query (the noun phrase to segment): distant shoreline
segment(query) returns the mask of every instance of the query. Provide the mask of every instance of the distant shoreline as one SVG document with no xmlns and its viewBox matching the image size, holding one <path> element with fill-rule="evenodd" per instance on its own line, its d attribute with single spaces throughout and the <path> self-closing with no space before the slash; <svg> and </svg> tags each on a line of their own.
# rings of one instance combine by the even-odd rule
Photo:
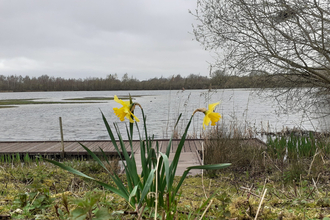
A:
<svg viewBox="0 0 330 220">
<path fill-rule="evenodd" d="M 290 82 L 287 75 L 285 79 L 277 77 L 277 78 L 267 75 L 251 75 L 237 76 L 227 75 L 226 73 L 218 72 L 213 74 L 210 77 L 193 74 L 185 77 L 178 75 L 166 78 L 162 77 L 158 78 L 156 77 L 146 80 L 141 81 L 133 77 L 128 76 L 118 79 L 117 75 L 109 75 L 105 78 L 100 78 L 92 77 L 84 79 L 66 79 L 59 77 L 56 78 L 43 75 L 39 77 L 19 76 L 6 76 L 0 75 L 0 92 L 18 92 L 63 91 L 105 91 L 109 90 L 113 91 L 128 90 L 179 90 L 202 89 L 223 89 L 246 88 L 279 88 L 283 87 L 290 88 L 296 87 L 296 84 Z M 304 84 L 300 86 L 309 86 Z"/>
</svg>

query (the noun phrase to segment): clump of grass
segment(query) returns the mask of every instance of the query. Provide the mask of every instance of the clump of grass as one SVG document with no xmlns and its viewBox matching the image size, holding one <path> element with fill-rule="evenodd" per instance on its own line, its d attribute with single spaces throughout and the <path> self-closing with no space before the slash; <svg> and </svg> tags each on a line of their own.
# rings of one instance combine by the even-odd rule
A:
<svg viewBox="0 0 330 220">
<path fill-rule="evenodd" d="M 301 178 L 314 179 L 322 177 L 326 179 L 326 177 L 329 171 L 328 160 L 330 157 L 330 144 L 326 135 L 318 134 L 310 132 L 297 132 L 297 130 L 289 132 L 284 132 L 275 134 L 269 134 L 266 143 L 252 137 L 256 134 L 251 133 L 252 129 L 245 130 L 236 125 L 226 126 L 222 125 L 217 127 L 206 134 L 205 143 L 205 164 L 212 163 L 221 163 L 225 161 L 229 162 L 233 165 L 227 169 L 237 172 L 243 172 L 250 176 L 260 175 L 263 176 L 272 176 L 273 179 L 285 183 L 298 182 Z M 213 176 L 218 173 L 212 170 L 209 175 Z"/>
<path fill-rule="evenodd" d="M 314 135 L 311 131 L 307 134 L 300 132 L 292 132 L 288 133 L 278 134 L 275 136 L 269 136 L 267 140 L 267 152 L 276 164 L 283 172 L 284 181 L 289 182 L 293 180 L 297 181 L 302 176 L 306 176 L 315 177 L 322 173 L 328 172 L 327 163 L 326 161 L 330 158 L 329 150 L 330 144 L 325 136 L 319 135 Z"/>
<path fill-rule="evenodd" d="M 265 145 L 255 139 L 248 138 L 251 136 L 251 132 L 243 131 L 240 127 L 235 124 L 233 124 L 227 129 L 224 124 L 222 124 L 209 131 L 206 135 L 205 140 L 205 164 L 220 163 L 226 161 L 232 164 L 228 169 L 235 171 L 240 171 L 249 172 L 253 175 L 261 172 L 265 170 L 265 165 L 263 160 L 263 156 L 262 152 L 265 151 Z M 215 171 L 208 171 L 208 174 L 212 176 L 216 175 L 219 172 Z"/>
</svg>

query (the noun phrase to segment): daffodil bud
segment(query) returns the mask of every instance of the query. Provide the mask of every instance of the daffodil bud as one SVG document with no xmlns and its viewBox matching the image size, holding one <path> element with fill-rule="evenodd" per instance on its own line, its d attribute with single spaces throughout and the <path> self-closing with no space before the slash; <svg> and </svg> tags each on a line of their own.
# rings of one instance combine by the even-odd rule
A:
<svg viewBox="0 0 330 220">
<path fill-rule="evenodd" d="M 142 109 L 141 105 L 138 103 L 132 103 L 130 109 L 131 112 L 134 112 L 135 108 L 136 105 L 140 107 Z"/>
</svg>

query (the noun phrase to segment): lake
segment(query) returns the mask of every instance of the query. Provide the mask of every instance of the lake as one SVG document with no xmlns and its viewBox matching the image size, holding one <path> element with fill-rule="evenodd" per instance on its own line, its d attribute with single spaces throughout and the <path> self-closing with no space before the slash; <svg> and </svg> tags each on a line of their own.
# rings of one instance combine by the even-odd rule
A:
<svg viewBox="0 0 330 220">
<path fill-rule="evenodd" d="M 293 112 L 289 114 L 280 114 L 277 103 L 274 99 L 261 97 L 256 94 L 253 89 L 228 89 L 224 90 L 203 90 L 167 91 L 89 91 L 67 92 L 30 92 L 0 93 L 0 99 L 35 99 L 39 101 L 66 101 L 63 99 L 91 97 L 101 97 L 126 96 L 130 93 L 135 98 L 134 102 L 138 102 L 142 106 L 147 117 L 147 126 L 149 135 L 154 134 L 156 138 L 169 138 L 172 133 L 174 124 L 178 116 L 182 112 L 182 119 L 179 124 L 179 132 L 182 132 L 193 111 L 198 108 L 207 107 L 209 103 L 221 102 L 215 110 L 223 116 L 220 122 L 229 127 L 233 123 L 242 127 L 249 126 L 256 130 L 279 131 L 286 127 L 290 128 L 297 127 L 307 130 L 315 130 L 320 131 L 327 127 L 323 120 L 313 120 L 300 112 Z M 0 109 L 0 141 L 35 141 L 60 140 L 60 134 L 59 117 L 62 117 L 64 136 L 64 140 L 102 140 L 109 139 L 101 115 L 101 110 L 105 115 L 110 125 L 116 122 L 124 135 L 126 127 L 128 121 L 122 122 L 114 115 L 113 107 L 121 107 L 121 105 L 111 100 L 100 103 L 76 104 L 43 104 L 23 105 L 13 108 Z M 204 113 L 195 113 L 189 132 L 192 136 L 199 137 L 203 131 L 202 124 Z M 142 121 L 141 111 L 138 106 L 135 111 L 135 115 Z M 134 131 L 134 139 L 138 138 L 137 131 Z M 144 126 L 140 121 L 139 126 L 142 131 Z"/>
</svg>

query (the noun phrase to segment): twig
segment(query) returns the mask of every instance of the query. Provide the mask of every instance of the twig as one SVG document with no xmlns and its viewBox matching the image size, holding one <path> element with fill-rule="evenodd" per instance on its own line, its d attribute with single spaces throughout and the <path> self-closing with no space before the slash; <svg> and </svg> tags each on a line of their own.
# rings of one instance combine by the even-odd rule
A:
<svg viewBox="0 0 330 220">
<path fill-rule="evenodd" d="M 260 196 L 256 194 L 249 191 L 249 195 L 250 194 L 259 198 L 260 198 Z M 241 186 L 240 188 L 244 189 L 246 192 L 246 190 L 250 190 L 251 189 Z"/>
<path fill-rule="evenodd" d="M 319 179 L 319 177 L 321 173 L 320 172 L 317 178 L 316 183 L 313 178 L 312 179 L 312 180 L 317 192 L 320 193 L 318 190 L 317 185 L 316 184 L 318 183 Z"/>
<path fill-rule="evenodd" d="M 239 185 L 235 180 L 230 182 L 234 182 L 231 184 L 234 185 L 234 186 L 236 190 L 237 195 L 239 192 L 238 184 Z"/>
<path fill-rule="evenodd" d="M 283 171 L 279 168 L 278 167 L 270 157 L 265 151 L 265 155 L 267 155 L 270 160 L 271 162 L 272 160 L 273 165 L 281 172 L 283 173 Z"/>
<path fill-rule="evenodd" d="M 266 188 L 263 194 L 262 198 L 259 205 L 255 218 L 255 220 L 257 220 L 258 215 L 263 201 L 266 193 L 267 191 L 267 190 Z"/>
<path fill-rule="evenodd" d="M 205 175 L 203 175 L 204 173 L 202 168 L 202 185 L 204 194 L 206 199 L 208 199 L 206 193 L 204 184 L 204 180 L 203 176 Z M 204 152 L 203 141 L 202 144 L 202 165 L 204 165 Z"/>
<path fill-rule="evenodd" d="M 292 198 L 296 198 L 296 196 L 290 191 L 286 192 L 292 196 Z M 290 185 L 291 190 L 293 190 L 293 189 Z M 285 193 L 284 194 L 285 196 Z"/>
<path fill-rule="evenodd" d="M 209 192 L 209 197 L 210 195 L 211 189 L 211 185 L 212 179 L 210 179 L 209 186 L 209 190 L 208 188 Z"/>
<path fill-rule="evenodd" d="M 263 186 L 262 193 L 265 189 L 265 188 L 267 181 L 268 178 L 266 178 Z"/>
<path fill-rule="evenodd" d="M 319 179 L 320 174 L 319 173 L 316 183 L 315 182 L 313 178 L 312 177 L 313 182 L 313 186 L 314 184 L 313 188 L 307 197 L 307 199 L 311 196 L 312 196 L 313 193 L 316 189 L 317 191 L 317 186 L 316 185 Z"/>
<path fill-rule="evenodd" d="M 55 187 L 54 188 L 56 195 L 58 193 L 57 189 L 55 185 L 55 182 L 54 182 L 51 184 Z"/>
<path fill-rule="evenodd" d="M 165 220 L 165 210 L 163 210 L 161 218 L 161 220 Z"/>
<path fill-rule="evenodd" d="M 138 219 L 136 220 L 140 220 L 142 217 L 142 215 L 144 211 L 146 204 L 145 202 L 144 204 L 141 209 L 141 210 L 138 214 Z"/>
<path fill-rule="evenodd" d="M 293 180 L 293 184 L 294 188 L 295 197 L 298 197 L 297 193 L 297 189 L 296 185 L 295 180 Z"/>
<path fill-rule="evenodd" d="M 315 188 L 316 190 L 315 185 L 312 190 L 310 192 L 306 199 L 308 199 L 312 194 L 315 190 Z"/>
<path fill-rule="evenodd" d="M 207 211 L 210 207 L 213 202 L 213 200 L 211 200 L 209 204 L 204 211 L 201 217 L 200 216 L 200 220 L 202 220 Z"/>
<path fill-rule="evenodd" d="M 254 186 L 253 183 L 250 188 L 247 188 L 248 192 L 247 199 L 248 201 L 251 194 L 251 191 Z M 244 191 L 242 195 L 243 196 L 244 195 Z"/>
<path fill-rule="evenodd" d="M 31 205 L 32 205 L 39 194 L 40 192 L 38 190 L 38 192 L 34 197 L 31 203 Z"/>
<path fill-rule="evenodd" d="M 293 197 L 289 197 L 289 195 L 287 195 L 287 194 L 284 190 L 283 188 L 281 191 L 278 192 L 280 192 L 287 198 L 291 200 L 292 199 L 294 198 L 293 194 L 292 193 L 288 191 L 288 193 L 290 193 Z"/>
<path fill-rule="evenodd" d="M 271 192 L 271 194 L 275 195 L 279 200 L 280 198 L 275 192 Z"/>
<path fill-rule="evenodd" d="M 319 150 L 319 153 L 317 148 L 316 151 L 314 155 L 311 163 L 308 171 L 308 177 L 310 175 L 311 169 L 316 156 L 321 152 Z"/>
</svg>

